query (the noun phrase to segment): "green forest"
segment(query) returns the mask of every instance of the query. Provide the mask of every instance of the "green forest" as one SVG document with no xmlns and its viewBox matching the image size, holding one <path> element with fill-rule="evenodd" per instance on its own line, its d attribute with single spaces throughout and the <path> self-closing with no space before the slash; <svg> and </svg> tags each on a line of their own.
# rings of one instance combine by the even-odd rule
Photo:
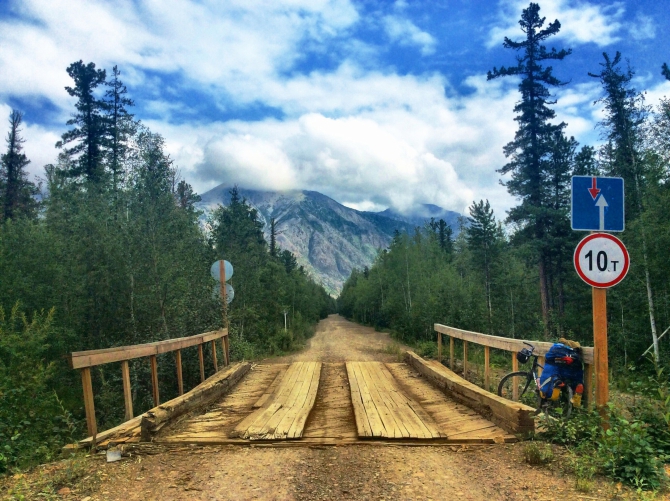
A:
<svg viewBox="0 0 670 501">
<path fill-rule="evenodd" d="M 82 437 L 85 430 L 79 373 L 69 369 L 64 356 L 70 352 L 144 343 L 197 334 L 222 327 L 221 304 L 209 271 L 213 261 L 224 258 L 233 263 L 235 297 L 229 308 L 232 360 L 238 360 L 285 352 L 299 347 L 312 334 L 315 323 L 334 309 L 334 300 L 302 270 L 292 254 L 266 242 L 258 215 L 233 188 L 231 204 L 219 208 L 207 222 L 193 206 L 199 199 L 167 154 L 164 139 L 132 116 L 133 105 L 116 66 L 109 73 L 79 60 L 66 69 L 73 83 L 64 90 L 76 99 L 76 106 L 58 144 L 58 163 L 45 166 L 42 184 L 30 182 L 24 169 L 30 161 L 23 152 L 22 112 L 12 110 L 0 171 L 0 472 L 55 458 L 63 444 Z M 109 364 L 92 370 L 97 419 L 101 430 L 123 422 L 123 392 L 119 364 Z M 147 358 L 130 361 L 134 405 L 139 413 L 153 407 L 150 370 Z M 178 395 L 173 353 L 158 356 L 160 391 L 164 401 Z M 188 390 L 200 382 L 196 347 L 185 349 L 183 356 L 185 386 Z M 284 329 L 284 310 L 288 312 L 288 330 Z"/>
<path fill-rule="evenodd" d="M 525 38 L 519 43 L 505 37 L 504 44 L 518 64 L 491 69 L 488 80 L 515 75 L 519 81 L 519 99 L 514 109 L 518 128 L 514 139 L 503 148 L 508 163 L 496 169 L 502 182 L 519 203 L 506 214 L 494 214 L 488 200 L 473 201 L 455 239 L 444 221 L 432 221 L 412 234 L 397 234 L 389 248 L 381 251 L 372 267 L 354 271 L 337 299 L 340 313 L 356 321 L 391 331 L 399 341 L 418 347 L 421 354 L 436 355 L 434 323 L 505 337 L 556 342 L 562 336 L 593 347 L 591 287 L 579 278 L 572 263 L 574 248 L 588 233 L 571 230 L 570 211 L 571 175 L 614 176 L 625 179 L 625 232 L 618 234 L 630 252 L 631 263 L 627 278 L 608 291 L 608 339 L 611 385 L 633 394 L 645 394 L 652 400 L 648 407 L 612 411 L 611 420 L 621 441 L 615 446 L 606 435 L 599 438 L 590 415 L 551 436 L 561 443 L 579 444 L 581 440 L 620 457 L 620 465 L 607 459 L 612 477 L 657 488 L 663 475 L 658 458 L 670 454 L 670 396 L 668 378 L 669 337 L 661 338 L 670 328 L 669 250 L 670 241 L 670 100 L 664 99 L 654 108 L 645 103 L 644 90 L 635 88 L 633 63 L 617 52 L 594 62 L 590 76 L 602 86 L 600 96 L 594 105 L 603 109 L 603 119 L 599 124 L 602 146 L 582 145 L 565 134 L 566 123 L 556 123 L 551 89 L 570 84 L 555 78 L 551 64 L 569 65 L 570 50 L 549 48 L 544 42 L 561 30 L 559 21 L 545 25 L 536 3 L 524 10 L 520 23 Z M 670 80 L 668 65 L 659 63 L 659 70 Z M 594 449 L 588 449 L 585 462 L 599 456 Z M 509 371 L 511 364 L 505 357 L 497 362 Z M 483 350 L 472 355 L 483 359 Z"/>
</svg>

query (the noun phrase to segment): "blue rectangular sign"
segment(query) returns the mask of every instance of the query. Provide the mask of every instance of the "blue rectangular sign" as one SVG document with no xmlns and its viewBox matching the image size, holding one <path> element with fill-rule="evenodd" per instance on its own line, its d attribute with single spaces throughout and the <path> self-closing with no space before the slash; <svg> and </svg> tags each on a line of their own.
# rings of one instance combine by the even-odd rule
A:
<svg viewBox="0 0 670 501">
<path fill-rule="evenodd" d="M 624 182 L 622 178 L 614 177 L 572 176 L 572 183 L 571 208 L 572 209 L 571 226 L 573 230 L 619 232 L 624 231 L 625 224 L 624 209 Z"/>
</svg>

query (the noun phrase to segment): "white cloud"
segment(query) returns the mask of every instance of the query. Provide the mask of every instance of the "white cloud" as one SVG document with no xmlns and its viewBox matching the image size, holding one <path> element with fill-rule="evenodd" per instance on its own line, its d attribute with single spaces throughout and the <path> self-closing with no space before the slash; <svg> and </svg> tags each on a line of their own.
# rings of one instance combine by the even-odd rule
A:
<svg viewBox="0 0 670 501">
<path fill-rule="evenodd" d="M 436 41 L 434 37 L 427 32 L 423 31 L 408 19 L 393 15 L 388 15 L 383 18 L 383 25 L 386 33 L 391 40 L 405 46 L 416 46 L 420 47 L 422 55 L 429 55 L 435 52 Z"/>
<path fill-rule="evenodd" d="M 631 36 L 636 40 L 654 39 L 656 36 L 656 25 L 651 17 L 640 14 L 638 14 L 634 22 L 631 23 L 628 29 Z"/>
<path fill-rule="evenodd" d="M 578 44 L 593 43 L 601 47 L 609 45 L 619 40 L 621 36 L 620 32 L 623 27 L 621 20 L 625 11 L 622 3 L 616 2 L 606 6 L 598 5 L 582 0 L 546 0 L 541 3 L 540 17 L 546 17 L 545 26 L 557 19 L 561 24 L 561 30 L 555 39 L 563 39 L 569 44 Z M 500 24 L 490 31 L 488 42 L 488 46 L 492 47 L 502 44 L 505 35 L 513 40 L 520 40 L 523 35 L 518 24 L 523 9 L 528 7 L 528 0 L 516 0 L 511 2 L 507 1 L 500 2 Z"/>
</svg>

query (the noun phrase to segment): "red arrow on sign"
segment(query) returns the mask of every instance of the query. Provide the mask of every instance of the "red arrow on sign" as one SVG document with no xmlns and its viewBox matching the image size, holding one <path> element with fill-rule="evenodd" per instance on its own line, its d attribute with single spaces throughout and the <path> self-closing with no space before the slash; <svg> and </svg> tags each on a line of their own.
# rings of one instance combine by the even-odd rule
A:
<svg viewBox="0 0 670 501">
<path fill-rule="evenodd" d="M 597 188 L 597 178 L 593 176 L 592 181 L 592 187 L 588 189 L 593 199 L 595 200 L 597 196 L 600 192 L 601 190 Z"/>
</svg>

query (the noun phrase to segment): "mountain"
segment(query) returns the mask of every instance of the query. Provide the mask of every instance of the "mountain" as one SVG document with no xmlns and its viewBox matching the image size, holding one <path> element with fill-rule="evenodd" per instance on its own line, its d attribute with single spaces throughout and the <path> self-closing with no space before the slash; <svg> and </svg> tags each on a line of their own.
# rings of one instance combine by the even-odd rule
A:
<svg viewBox="0 0 670 501">
<path fill-rule="evenodd" d="M 405 214 L 401 214 L 390 208 L 376 214 L 396 220 L 408 223 L 413 226 L 422 226 L 433 218 L 437 221 L 444 219 L 447 224 L 454 230 L 454 234 L 458 233 L 458 230 L 460 226 L 459 219 L 463 216 L 456 212 L 444 209 L 436 205 L 430 204 L 423 204 Z"/>
<path fill-rule="evenodd" d="M 387 210 L 379 213 L 358 211 L 347 207 L 320 193 L 313 191 L 263 191 L 238 188 L 240 195 L 252 206 L 258 210 L 259 216 L 265 225 L 266 237 L 269 241 L 270 218 L 275 218 L 278 232 L 277 241 L 279 247 L 293 253 L 302 266 L 333 295 L 338 294 L 353 268 L 361 269 L 372 264 L 379 250 L 388 247 L 395 231 L 412 232 L 415 226 L 424 224 L 427 219 L 419 214 L 446 214 L 450 219 L 444 219 L 457 231 L 456 219 L 459 214 L 431 205 L 422 206 L 419 212 L 406 216 Z M 202 200 L 197 207 L 207 215 L 212 212 L 219 204 L 226 205 L 230 202 L 230 186 L 220 185 L 201 195 Z"/>
</svg>

